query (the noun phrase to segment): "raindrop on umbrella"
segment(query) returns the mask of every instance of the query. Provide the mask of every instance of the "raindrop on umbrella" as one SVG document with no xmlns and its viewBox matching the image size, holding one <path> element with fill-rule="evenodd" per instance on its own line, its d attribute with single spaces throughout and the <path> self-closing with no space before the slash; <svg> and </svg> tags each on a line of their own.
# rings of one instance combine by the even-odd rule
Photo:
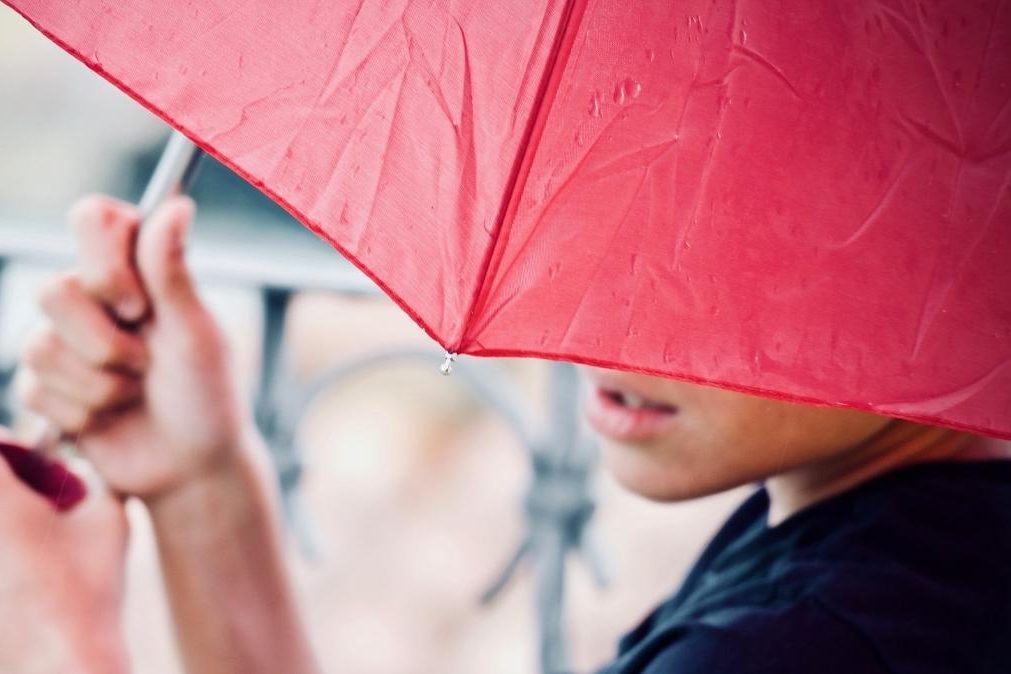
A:
<svg viewBox="0 0 1011 674">
<path fill-rule="evenodd" d="M 639 82 L 631 78 L 626 78 L 616 84 L 613 96 L 614 103 L 625 104 L 628 100 L 636 98 L 640 95 L 642 87 Z"/>
</svg>

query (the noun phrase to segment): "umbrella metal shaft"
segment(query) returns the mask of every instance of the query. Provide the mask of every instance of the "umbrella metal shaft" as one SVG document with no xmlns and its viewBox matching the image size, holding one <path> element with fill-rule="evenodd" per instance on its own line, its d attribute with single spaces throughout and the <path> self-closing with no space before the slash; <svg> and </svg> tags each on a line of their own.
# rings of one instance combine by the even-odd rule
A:
<svg viewBox="0 0 1011 674">
<path fill-rule="evenodd" d="M 180 132 L 174 131 L 168 141 L 156 167 L 144 191 L 139 203 L 139 208 L 142 220 L 146 220 L 165 199 L 176 194 L 185 193 L 191 185 L 201 158 L 204 154 L 202 150 Z"/>
</svg>

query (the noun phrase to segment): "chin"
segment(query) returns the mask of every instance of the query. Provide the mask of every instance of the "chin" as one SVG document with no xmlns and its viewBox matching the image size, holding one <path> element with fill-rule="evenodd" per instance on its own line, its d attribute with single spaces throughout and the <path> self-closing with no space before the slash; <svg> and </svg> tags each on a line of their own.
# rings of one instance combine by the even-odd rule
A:
<svg viewBox="0 0 1011 674">
<path fill-rule="evenodd" d="M 602 456 L 604 467 L 624 488 L 649 500 L 665 503 L 694 499 L 728 489 L 737 485 L 717 483 L 708 476 L 700 475 L 687 465 L 673 465 L 667 462 L 661 464 L 653 460 L 648 449 L 627 445 L 611 440 L 604 440 Z"/>
</svg>

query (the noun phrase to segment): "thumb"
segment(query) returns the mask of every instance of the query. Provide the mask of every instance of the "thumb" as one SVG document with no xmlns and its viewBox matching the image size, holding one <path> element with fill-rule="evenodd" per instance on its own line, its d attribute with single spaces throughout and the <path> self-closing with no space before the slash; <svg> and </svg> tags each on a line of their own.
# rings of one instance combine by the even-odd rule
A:
<svg viewBox="0 0 1011 674">
<path fill-rule="evenodd" d="M 171 198 L 162 204 L 141 227 L 137 242 L 137 265 L 143 281 L 152 302 L 155 315 L 160 311 L 184 311 L 200 304 L 194 283 L 185 261 L 185 253 L 187 233 L 194 216 L 195 208 L 193 201 L 185 195 Z"/>
</svg>

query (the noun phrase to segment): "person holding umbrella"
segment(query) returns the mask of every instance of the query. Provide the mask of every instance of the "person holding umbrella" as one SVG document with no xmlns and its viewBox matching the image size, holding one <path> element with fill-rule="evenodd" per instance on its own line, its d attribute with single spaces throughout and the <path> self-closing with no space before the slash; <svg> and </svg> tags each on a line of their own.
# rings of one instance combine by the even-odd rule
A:
<svg viewBox="0 0 1011 674">
<path fill-rule="evenodd" d="M 652 499 L 679 500 L 754 482 L 762 484 L 717 534 L 681 587 L 623 640 L 607 674 L 686 672 L 1010 672 L 1011 448 L 992 437 L 1011 438 L 1008 186 L 1011 173 L 1007 94 L 1011 14 L 1002 2 L 669 2 L 393 3 L 293 3 L 280 14 L 271 0 L 230 0 L 211 7 L 133 0 L 128 12 L 107 0 L 3 0 L 60 45 L 272 197 L 369 275 L 447 351 L 446 371 L 457 355 L 546 357 L 598 366 L 586 369 L 588 419 L 606 439 L 606 463 L 623 484 Z M 184 236 L 193 208 L 184 198 L 169 202 L 138 232 L 139 212 L 124 204 L 92 197 L 71 214 L 80 246 L 80 267 L 50 284 L 41 301 L 50 325 L 30 343 L 17 385 L 25 402 L 75 439 L 116 497 L 137 496 L 152 514 L 182 651 L 191 672 L 315 672 L 281 560 L 273 489 L 249 411 L 229 383 L 227 348 L 183 265 Z M 115 614 L 118 565 L 104 563 L 90 594 L 65 605 L 34 577 L 44 565 L 28 562 L 0 569 L 6 581 L 57 612 L 77 635 L 91 605 Z M 13 557 L 41 560 L 38 544 L 12 533 Z M 30 494 L 20 494 L 0 518 L 32 509 Z M 115 653 L 119 636 L 109 627 L 100 641 Z"/>
<path fill-rule="evenodd" d="M 807 672 L 1011 672 L 1011 574 L 1011 446 L 1009 442 L 854 410 L 793 403 L 655 377 L 587 367 L 587 417 L 605 439 L 605 464 L 627 488 L 658 501 L 677 501 L 759 481 L 763 485 L 727 520 L 678 591 L 624 638 L 607 674 Z M 184 196 L 170 200 L 139 230 L 137 209 L 107 198 L 94 196 L 79 203 L 70 216 L 80 248 L 79 267 L 49 284 L 40 299 L 49 324 L 28 344 L 16 384 L 23 401 L 74 438 L 116 497 L 137 496 L 151 513 L 180 646 L 190 673 L 319 672 L 300 624 L 282 559 L 275 494 L 263 447 L 243 398 L 231 387 L 228 346 L 200 298 L 184 263 L 185 236 L 194 208 Z M 30 588 L 42 571 L 30 564 L 10 565 L 11 549 L 42 557 L 27 535 L 6 539 L 0 576 L 26 590 L 18 605 L 41 606 L 61 616 L 52 629 L 78 635 L 90 628 L 87 653 L 71 638 L 65 650 L 77 658 L 74 671 L 125 672 L 115 617 L 122 570 L 120 537 L 107 542 L 101 564 L 92 565 L 80 601 Z M 26 510 L 38 507 L 1 471 L 4 532 Z M 12 671 L 72 671 L 59 668 L 14 663 Z M 68 570 L 83 560 L 67 552 Z"/>
</svg>

